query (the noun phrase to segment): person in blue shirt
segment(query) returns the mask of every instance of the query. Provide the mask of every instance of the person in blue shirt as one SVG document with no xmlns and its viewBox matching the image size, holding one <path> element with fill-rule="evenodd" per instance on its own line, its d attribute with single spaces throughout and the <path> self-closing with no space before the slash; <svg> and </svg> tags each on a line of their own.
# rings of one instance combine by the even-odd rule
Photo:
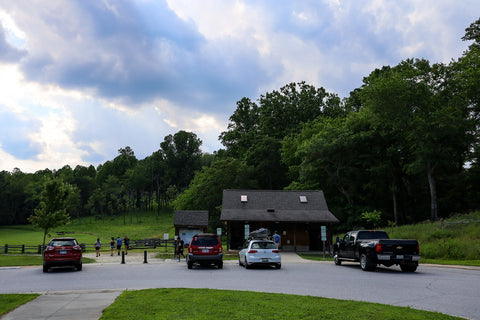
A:
<svg viewBox="0 0 480 320">
<path fill-rule="evenodd" d="M 119 237 L 117 237 L 117 247 L 118 255 L 120 255 L 121 248 L 122 244 L 122 239 Z"/>
<path fill-rule="evenodd" d="M 278 247 L 279 249 L 281 243 L 281 239 L 280 234 L 279 236 L 276 230 L 273 237 L 274 241 L 274 242 L 278 250 Z"/>
</svg>

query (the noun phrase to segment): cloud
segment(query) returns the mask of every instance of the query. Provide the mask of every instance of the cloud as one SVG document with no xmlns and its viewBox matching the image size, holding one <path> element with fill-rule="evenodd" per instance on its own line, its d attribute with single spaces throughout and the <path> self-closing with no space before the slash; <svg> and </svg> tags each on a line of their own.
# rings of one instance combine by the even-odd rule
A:
<svg viewBox="0 0 480 320">
<path fill-rule="evenodd" d="M 262 94 L 279 88 L 289 83 L 303 81 L 344 97 L 362 84 L 362 78 L 383 65 L 396 65 L 403 59 L 415 57 L 446 63 L 460 56 L 468 45 L 460 40 L 466 27 L 478 18 L 479 1 L 466 0 L 459 4 L 447 0 L 403 1 L 399 2 L 375 0 L 345 1 L 330 0 L 316 1 L 242 1 L 132 0 L 70 1 L 0 0 L 0 170 L 46 168 L 59 168 L 66 164 L 96 165 L 115 158 L 118 148 L 130 146 L 138 158 L 144 158 L 158 149 L 165 136 L 183 130 L 195 132 L 202 141 L 204 151 L 214 152 L 221 147 L 217 137 L 226 127 L 237 101 L 244 97 L 256 99 Z"/>
</svg>

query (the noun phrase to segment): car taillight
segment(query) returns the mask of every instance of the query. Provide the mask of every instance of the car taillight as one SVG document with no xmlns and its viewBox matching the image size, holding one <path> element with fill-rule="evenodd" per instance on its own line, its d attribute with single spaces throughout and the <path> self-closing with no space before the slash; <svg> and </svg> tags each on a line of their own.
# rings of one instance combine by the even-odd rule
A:
<svg viewBox="0 0 480 320">
<path fill-rule="evenodd" d="M 77 250 L 82 250 L 81 246 L 77 245 L 72 247 L 74 248 L 72 249 Z"/>
<path fill-rule="evenodd" d="M 54 250 L 54 247 L 52 246 L 47 246 L 45 250 L 46 251 L 50 251 Z"/>
<path fill-rule="evenodd" d="M 419 244 L 417 242 L 417 254 L 420 254 Z"/>
<path fill-rule="evenodd" d="M 257 250 L 249 250 L 248 253 L 256 253 L 259 251 Z"/>
<path fill-rule="evenodd" d="M 219 252 L 222 253 L 223 251 L 223 247 L 220 246 L 219 248 Z"/>
<path fill-rule="evenodd" d="M 279 250 L 272 250 L 273 253 L 279 253 Z"/>
<path fill-rule="evenodd" d="M 382 251 L 382 245 L 383 244 L 380 243 L 376 244 L 376 251 L 377 253 L 381 253 Z"/>
</svg>

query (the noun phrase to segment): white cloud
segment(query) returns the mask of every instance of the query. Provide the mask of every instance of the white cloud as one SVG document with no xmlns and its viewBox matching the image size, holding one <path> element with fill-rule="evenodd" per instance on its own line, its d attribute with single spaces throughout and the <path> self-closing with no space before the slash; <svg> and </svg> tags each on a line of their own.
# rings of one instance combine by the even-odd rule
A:
<svg viewBox="0 0 480 320">
<path fill-rule="evenodd" d="M 234 1 L 140 0 L 128 2 L 74 0 L 62 3 L 51 1 L 0 1 L 0 18 L 5 37 L 0 39 L 0 50 L 4 47 L 8 54 L 0 55 L 0 133 L 5 133 L 0 139 L 0 170 L 12 170 L 15 166 L 27 171 L 80 164 L 98 164 L 115 158 L 118 149 L 129 145 L 140 159 L 157 150 L 164 137 L 180 130 L 193 131 L 204 142 L 203 150 L 212 152 L 220 148 L 218 136 L 226 127 L 237 101 L 244 97 L 256 99 L 267 91 L 276 90 L 288 83 L 302 81 L 344 96 L 361 84 L 362 78 L 378 67 L 397 64 L 403 59 L 413 57 L 425 58 L 433 62 L 446 62 L 459 57 L 468 45 L 460 40 L 466 27 L 478 18 L 480 2 L 472 0 L 466 0 L 459 4 L 447 0 L 403 1 L 362 0 L 349 2 L 334 0 L 312 1 Z"/>
</svg>

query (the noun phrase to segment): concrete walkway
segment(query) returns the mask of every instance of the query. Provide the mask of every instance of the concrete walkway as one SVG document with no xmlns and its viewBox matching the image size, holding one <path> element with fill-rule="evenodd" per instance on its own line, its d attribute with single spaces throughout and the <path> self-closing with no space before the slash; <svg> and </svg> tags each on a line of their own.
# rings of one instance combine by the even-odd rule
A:
<svg viewBox="0 0 480 320">
<path fill-rule="evenodd" d="M 25 304 L 0 318 L 2 320 L 96 320 L 100 318 L 104 309 L 114 302 L 117 297 L 124 291 L 122 290 L 87 290 L 85 291 L 59 292 L 44 292 L 37 298 L 32 301 Z M 121 264 L 122 260 L 122 256 L 117 254 L 103 253 L 98 257 L 93 253 L 84 253 L 84 257 L 95 259 L 97 264 Z M 125 255 L 125 264 L 143 264 L 145 260 L 144 252 L 140 252 L 137 250 Z M 294 252 L 281 252 L 282 263 L 307 263 L 312 261 L 303 259 Z M 177 263 L 177 261 L 172 259 L 161 259 L 155 258 L 155 253 L 151 253 L 147 252 L 147 262 L 150 264 Z M 238 264 L 238 260 L 224 260 L 224 264 Z"/>
<path fill-rule="evenodd" d="M 100 318 L 104 309 L 114 302 L 117 297 L 124 291 L 122 290 L 112 290 L 90 291 L 60 292 L 50 292 L 44 293 L 32 301 L 23 305 L 0 318 L 3 320 L 58 320 L 96 320 Z"/>
</svg>

